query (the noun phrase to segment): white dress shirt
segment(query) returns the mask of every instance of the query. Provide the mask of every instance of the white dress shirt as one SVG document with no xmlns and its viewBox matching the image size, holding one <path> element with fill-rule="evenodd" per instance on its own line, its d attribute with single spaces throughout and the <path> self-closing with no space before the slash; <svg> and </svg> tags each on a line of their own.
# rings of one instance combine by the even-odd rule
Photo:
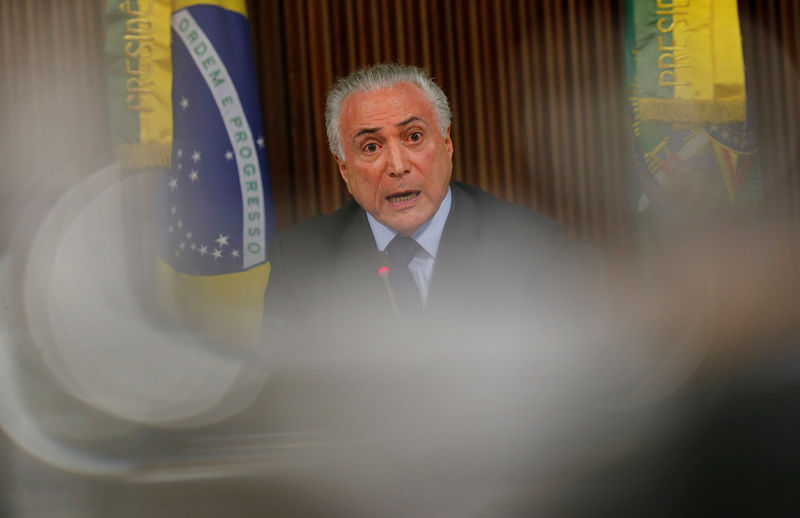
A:
<svg viewBox="0 0 800 518">
<path fill-rule="evenodd" d="M 409 264 L 409 269 L 418 288 L 423 306 L 426 304 L 431 280 L 442 232 L 450 210 L 452 201 L 452 195 L 449 186 L 447 193 L 440 206 L 435 213 L 432 218 L 419 227 L 411 236 L 421 247 Z M 366 213 L 378 250 L 384 252 L 388 245 L 399 232 L 378 222 L 371 214 Z"/>
</svg>

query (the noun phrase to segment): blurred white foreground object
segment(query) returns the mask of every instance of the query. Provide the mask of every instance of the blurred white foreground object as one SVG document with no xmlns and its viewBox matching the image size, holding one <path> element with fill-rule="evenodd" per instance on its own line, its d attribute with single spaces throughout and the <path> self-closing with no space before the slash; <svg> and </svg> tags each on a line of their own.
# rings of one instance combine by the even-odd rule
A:
<svg viewBox="0 0 800 518">
<path fill-rule="evenodd" d="M 100 411 L 135 423 L 172 427 L 196 426 L 224 418 L 245 406 L 259 390 L 264 375 L 226 345 L 198 334 L 157 324 L 154 294 L 143 287 L 152 286 L 153 243 L 147 241 L 156 237 L 146 216 L 154 196 L 153 171 L 130 172 L 110 165 L 81 181 L 38 216 L 39 226 L 19 239 L 30 242 L 24 260 L 13 262 L 25 271 L 11 271 L 12 278 L 23 274 L 21 289 L 10 304 L 18 304 L 33 343 L 22 346 L 38 349 L 50 373 L 57 378 L 66 392 Z M 33 200 L 29 212 L 48 207 Z"/>
</svg>

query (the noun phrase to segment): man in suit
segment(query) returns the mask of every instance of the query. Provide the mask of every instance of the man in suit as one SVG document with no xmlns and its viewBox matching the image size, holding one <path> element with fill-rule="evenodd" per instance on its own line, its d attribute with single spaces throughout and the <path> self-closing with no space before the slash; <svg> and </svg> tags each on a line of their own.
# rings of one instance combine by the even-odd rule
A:
<svg viewBox="0 0 800 518">
<path fill-rule="evenodd" d="M 424 71 L 414 67 L 383 64 L 362 69 L 338 81 L 329 93 L 326 109 L 326 124 L 330 148 L 353 199 L 333 214 L 316 217 L 280 234 L 274 241 L 270 252 L 272 271 L 265 299 L 265 331 L 273 338 L 280 329 L 285 337 L 303 336 L 312 342 L 332 342 L 344 337 L 368 341 L 385 338 L 387 328 L 427 324 L 426 332 L 451 334 L 454 330 L 470 328 L 469 336 L 488 322 L 507 327 L 530 321 L 531 314 L 538 314 L 588 288 L 574 276 L 589 253 L 577 252 L 581 245 L 569 241 L 557 223 L 537 213 L 497 199 L 470 185 L 451 181 L 453 144 L 450 134 L 450 110 L 446 96 Z M 395 245 L 402 239 L 410 249 L 399 263 L 392 257 Z M 321 329 L 323 337 L 307 336 Z"/>
<path fill-rule="evenodd" d="M 563 437 L 564 417 L 578 415 L 568 409 L 589 378 L 583 373 L 593 360 L 573 347 L 584 339 L 573 332 L 585 319 L 582 293 L 588 291 L 584 251 L 569 240 L 556 222 L 527 209 L 497 199 L 475 187 L 451 180 L 453 144 L 450 134 L 450 112 L 445 95 L 422 69 L 397 65 L 376 65 L 356 72 L 336 82 L 327 98 L 326 119 L 330 148 L 353 199 L 332 214 L 315 217 L 277 235 L 270 248 L 272 270 L 264 301 L 264 340 L 272 369 L 258 407 L 269 430 L 287 432 L 326 431 L 357 445 L 332 461 L 337 484 L 351 479 L 361 498 L 373 498 L 386 516 L 384 504 L 402 494 L 411 495 L 399 509 L 401 515 L 473 515 L 468 495 L 474 490 L 504 493 L 506 475 L 515 473 L 512 492 L 529 490 L 522 477 L 530 466 L 553 468 L 549 460 L 540 457 L 539 440 Z M 399 253 L 394 245 L 405 241 Z"/>
</svg>

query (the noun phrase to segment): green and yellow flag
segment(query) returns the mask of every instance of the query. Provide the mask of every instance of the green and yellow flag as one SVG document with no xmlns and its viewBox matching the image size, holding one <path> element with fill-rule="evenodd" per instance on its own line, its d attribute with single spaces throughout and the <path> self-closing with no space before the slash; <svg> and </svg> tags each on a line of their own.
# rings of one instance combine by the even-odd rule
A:
<svg viewBox="0 0 800 518">
<path fill-rule="evenodd" d="M 741 207 L 745 212 L 763 198 L 762 179 L 756 155 L 756 143 L 748 115 L 741 39 L 736 0 L 626 0 L 626 77 L 628 86 L 638 186 L 635 203 L 642 220 L 658 224 L 671 219 L 674 212 L 691 206 L 701 213 L 721 208 Z"/>
<path fill-rule="evenodd" d="M 157 250 L 156 269 L 158 302 L 168 311 L 188 321 L 195 328 L 225 338 L 248 341 L 259 336 L 263 295 L 269 273 L 267 247 L 275 228 L 264 139 L 245 0 L 190 1 L 186 0 L 107 0 L 107 48 L 111 110 L 116 154 L 123 168 L 153 168 L 157 177 Z"/>
<path fill-rule="evenodd" d="M 112 139 L 120 166 L 124 168 L 152 168 L 169 166 L 172 140 L 172 71 L 170 41 L 170 30 L 171 0 L 108 0 L 106 6 L 107 33 L 106 50 Z"/>
</svg>

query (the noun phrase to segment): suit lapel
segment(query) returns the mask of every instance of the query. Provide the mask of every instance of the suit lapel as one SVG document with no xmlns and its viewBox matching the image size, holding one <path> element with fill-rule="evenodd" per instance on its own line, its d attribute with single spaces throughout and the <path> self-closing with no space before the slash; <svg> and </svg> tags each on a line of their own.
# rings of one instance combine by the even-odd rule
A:
<svg viewBox="0 0 800 518">
<path fill-rule="evenodd" d="M 337 275 L 341 284 L 342 293 L 351 293 L 357 298 L 354 302 L 366 308 L 374 308 L 391 315 L 391 307 L 385 287 L 378 273 L 378 269 L 385 264 L 385 256 L 378 251 L 370 228 L 364 210 L 356 205 L 346 223 L 339 244 L 339 248 L 335 253 L 335 262 Z"/>
<path fill-rule="evenodd" d="M 480 237 L 481 218 L 473 199 L 455 183 L 450 185 L 453 195 L 452 205 L 442 235 L 430 288 L 426 314 L 439 310 L 448 310 L 447 304 L 452 300 L 468 305 L 475 296 L 475 287 L 471 281 L 478 270 L 484 248 L 484 244 Z"/>
<path fill-rule="evenodd" d="M 451 187 L 453 195 L 451 210 L 442 234 L 426 307 L 426 314 L 432 314 L 440 310 L 449 310 L 448 304 L 457 300 L 460 306 L 468 307 L 479 289 L 474 283 L 475 273 L 479 271 L 485 245 L 480 237 L 481 218 L 474 201 L 470 195 L 454 183 Z M 358 298 L 357 303 L 393 318 L 391 306 L 385 286 L 378 275 L 378 269 L 386 263 L 385 256 L 377 251 L 372 233 L 363 209 L 352 201 L 353 207 L 345 219 L 339 248 L 335 252 L 335 265 L 342 292 L 354 294 Z"/>
</svg>

